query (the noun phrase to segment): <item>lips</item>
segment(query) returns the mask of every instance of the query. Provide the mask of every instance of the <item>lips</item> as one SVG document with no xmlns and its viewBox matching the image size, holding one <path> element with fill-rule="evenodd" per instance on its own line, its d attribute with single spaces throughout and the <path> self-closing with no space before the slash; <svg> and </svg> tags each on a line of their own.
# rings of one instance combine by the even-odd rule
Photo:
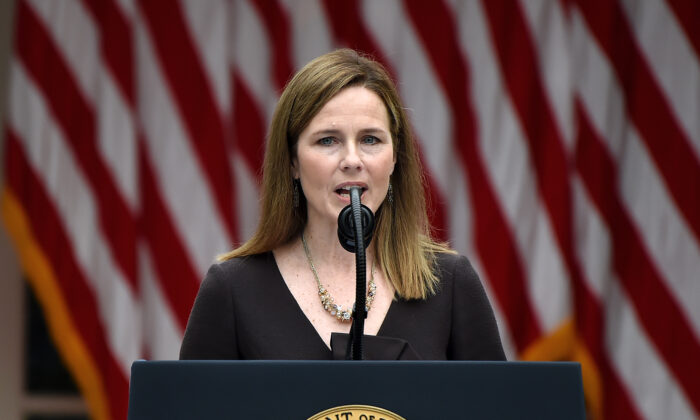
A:
<svg viewBox="0 0 700 420">
<path fill-rule="evenodd" d="M 351 183 L 344 183 L 346 184 L 342 184 L 335 189 L 335 192 L 340 195 L 344 197 L 349 197 L 351 187 L 360 187 L 361 189 L 361 194 L 362 194 L 367 190 L 367 186 L 365 184 Z"/>
</svg>

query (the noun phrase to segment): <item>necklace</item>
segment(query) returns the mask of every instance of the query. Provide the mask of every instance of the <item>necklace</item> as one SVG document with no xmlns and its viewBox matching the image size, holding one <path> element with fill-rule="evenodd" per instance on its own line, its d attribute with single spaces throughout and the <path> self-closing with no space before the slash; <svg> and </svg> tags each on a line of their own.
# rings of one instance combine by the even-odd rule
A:
<svg viewBox="0 0 700 420">
<path fill-rule="evenodd" d="M 353 308 L 350 310 L 343 309 L 342 305 L 335 304 L 334 299 L 327 290 L 323 287 L 321 283 L 314 265 L 312 259 L 308 246 L 303 233 L 302 234 L 302 243 L 306 257 L 317 284 L 319 297 L 322 305 L 327 312 L 328 312 L 338 320 L 342 322 L 352 319 L 352 311 L 355 305 L 353 303 Z M 369 281 L 365 308 L 368 313 L 376 293 L 376 285 L 374 281 L 374 262 L 373 262 Z"/>
</svg>

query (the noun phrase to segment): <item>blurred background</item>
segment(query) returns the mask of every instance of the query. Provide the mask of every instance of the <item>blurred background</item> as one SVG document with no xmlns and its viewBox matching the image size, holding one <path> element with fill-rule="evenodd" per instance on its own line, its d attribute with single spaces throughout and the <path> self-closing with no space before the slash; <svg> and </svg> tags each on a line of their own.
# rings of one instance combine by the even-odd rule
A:
<svg viewBox="0 0 700 420">
<path fill-rule="evenodd" d="M 266 129 L 277 98 L 289 77 L 310 59 L 340 46 L 354 47 L 383 62 L 397 82 L 421 148 L 435 234 L 469 257 L 482 278 L 494 307 L 509 360 L 574 360 L 581 363 L 589 418 L 692 419 L 700 414 L 700 3 L 693 0 L 377 1 L 257 0 L 8 0 L 0 2 L 1 231 L 0 235 L 0 419 L 125 419 L 130 365 L 136 359 L 175 359 L 198 284 L 216 255 L 249 238 L 257 221 L 258 185 Z"/>
</svg>

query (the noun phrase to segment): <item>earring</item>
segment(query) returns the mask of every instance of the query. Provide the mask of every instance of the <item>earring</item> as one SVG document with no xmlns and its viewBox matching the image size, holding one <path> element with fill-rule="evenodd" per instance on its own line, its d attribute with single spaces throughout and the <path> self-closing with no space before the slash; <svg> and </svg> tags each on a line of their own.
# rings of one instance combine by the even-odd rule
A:
<svg viewBox="0 0 700 420">
<path fill-rule="evenodd" d="M 297 179 L 293 179 L 293 207 L 298 209 L 299 205 L 299 180 Z"/>
<path fill-rule="evenodd" d="M 387 195 L 387 199 L 390 204 L 393 204 L 393 188 L 391 182 L 389 184 Z"/>
</svg>

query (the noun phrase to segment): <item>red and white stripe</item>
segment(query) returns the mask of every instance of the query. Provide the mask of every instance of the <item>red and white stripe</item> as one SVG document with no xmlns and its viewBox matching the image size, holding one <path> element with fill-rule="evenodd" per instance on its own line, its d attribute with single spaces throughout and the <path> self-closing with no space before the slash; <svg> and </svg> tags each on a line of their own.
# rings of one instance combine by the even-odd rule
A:
<svg viewBox="0 0 700 420">
<path fill-rule="evenodd" d="M 4 145 L 3 214 L 47 314 L 52 331 L 96 418 L 125 417 L 130 363 L 137 358 L 175 359 L 188 315 L 202 277 L 216 256 L 251 236 L 257 222 L 260 172 L 267 129 L 278 96 L 293 72 L 318 55 L 344 45 L 359 49 L 382 61 L 396 81 L 414 127 L 426 171 L 435 233 L 472 259 L 490 295 L 509 358 L 582 361 L 589 415 L 594 418 L 692 418 L 700 416 L 700 202 L 700 6 L 691 0 L 641 2 L 631 0 L 536 2 L 510 0 L 460 1 L 219 0 L 215 1 L 91 0 L 62 1 L 18 0 Z"/>
</svg>

